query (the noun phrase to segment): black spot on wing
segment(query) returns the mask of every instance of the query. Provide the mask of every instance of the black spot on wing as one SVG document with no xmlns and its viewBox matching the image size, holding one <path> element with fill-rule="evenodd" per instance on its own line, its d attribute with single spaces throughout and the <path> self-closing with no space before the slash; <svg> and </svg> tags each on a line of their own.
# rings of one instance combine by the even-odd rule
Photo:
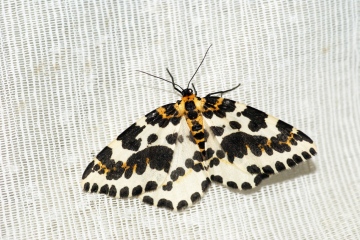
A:
<svg viewBox="0 0 360 240">
<path fill-rule="evenodd" d="M 226 117 L 226 113 L 224 111 L 220 110 L 216 110 L 212 112 L 218 117 L 221 118 L 225 118 Z"/>
<path fill-rule="evenodd" d="M 99 164 L 96 164 L 93 168 L 94 171 L 98 171 L 100 168 Z"/>
<path fill-rule="evenodd" d="M 267 165 L 263 167 L 262 168 L 263 172 L 270 175 L 275 173 L 272 167 L 268 165 Z"/>
<path fill-rule="evenodd" d="M 206 151 L 206 159 L 208 159 L 212 158 L 213 154 L 214 154 L 214 150 L 212 148 L 208 148 Z"/>
<path fill-rule="evenodd" d="M 206 97 L 205 100 L 206 100 L 205 105 L 206 106 L 209 108 L 213 108 L 217 102 L 217 100 L 221 97 Z"/>
<path fill-rule="evenodd" d="M 185 165 L 187 168 L 192 168 L 194 165 L 194 161 L 192 159 L 188 158 L 187 160 L 186 158 Z"/>
<path fill-rule="evenodd" d="M 199 192 L 196 192 L 192 194 L 190 198 L 193 203 L 197 201 L 201 198 L 201 196 Z"/>
<path fill-rule="evenodd" d="M 243 158 L 245 154 L 246 155 L 248 154 L 247 151 L 247 146 L 255 156 L 260 156 L 262 155 L 262 151 L 260 147 L 261 146 L 265 146 L 267 143 L 267 138 L 262 136 L 249 135 L 249 134 L 242 132 L 237 132 L 228 135 L 224 138 L 221 144 L 222 149 L 227 153 L 230 158 L 234 157 Z"/>
<path fill-rule="evenodd" d="M 225 152 L 222 150 L 217 150 L 216 152 L 216 156 L 220 159 L 226 158 L 225 157 Z"/>
<path fill-rule="evenodd" d="M 209 165 L 211 168 L 215 166 L 218 166 L 220 163 L 219 159 L 215 157 L 210 161 Z"/>
<path fill-rule="evenodd" d="M 295 146 L 297 145 L 297 143 L 295 139 L 291 138 L 290 141 L 291 144 Z"/>
<path fill-rule="evenodd" d="M 227 184 L 227 186 L 235 189 L 238 189 L 238 187 L 236 183 L 232 181 L 228 181 Z"/>
<path fill-rule="evenodd" d="M 236 102 L 232 100 L 224 98 L 221 105 L 218 107 L 222 110 L 226 112 L 233 112 L 236 108 L 235 104 Z"/>
<path fill-rule="evenodd" d="M 270 147 L 269 147 L 267 138 L 263 136 L 259 135 L 252 135 L 242 132 L 235 132 L 224 137 L 221 145 L 225 152 L 227 152 L 229 161 L 233 160 L 234 157 L 242 158 L 243 156 L 248 154 L 247 150 L 249 149 L 254 155 L 259 157 L 264 152 L 270 156 L 273 155 L 273 150 L 279 152 L 279 153 L 288 152 L 291 150 L 291 146 L 286 143 L 287 139 L 288 139 L 286 135 L 282 133 L 279 134 L 275 137 L 271 137 L 270 142 Z"/>
<path fill-rule="evenodd" d="M 109 190 L 109 196 L 114 197 L 116 196 L 117 192 L 117 190 L 115 186 L 113 184 Z"/>
<path fill-rule="evenodd" d="M 170 121 L 173 125 L 177 125 L 180 121 L 180 119 L 179 117 L 175 117 L 178 113 L 174 106 L 173 102 L 172 104 L 168 104 L 161 107 L 165 109 L 165 115 L 170 118 L 163 118 L 163 116 L 159 114 L 157 110 L 154 110 L 146 115 L 145 115 L 147 123 L 153 125 L 153 126 L 157 124 L 158 124 L 159 127 L 161 127 L 165 128 L 169 123 Z"/>
<path fill-rule="evenodd" d="M 172 181 L 168 181 L 166 185 L 162 186 L 162 189 L 165 191 L 171 191 L 173 186 L 173 182 Z"/>
<path fill-rule="evenodd" d="M 256 109 L 249 106 L 247 106 L 247 107 L 242 113 L 242 115 L 250 119 L 248 126 L 251 131 L 256 132 L 260 130 L 262 128 L 266 128 L 267 126 L 265 120 L 268 116 L 267 114 L 261 111 Z"/>
<path fill-rule="evenodd" d="M 103 185 L 100 189 L 99 193 L 102 194 L 108 194 L 109 190 L 109 188 L 108 184 L 104 184 L 106 185 Z"/>
<path fill-rule="evenodd" d="M 171 210 L 175 209 L 173 207 L 173 206 L 172 202 L 169 200 L 163 198 L 159 200 L 157 206 L 160 207 L 164 207 Z"/>
<path fill-rule="evenodd" d="M 211 119 L 213 115 L 213 112 L 210 110 L 206 111 L 205 111 L 201 114 L 206 118 Z"/>
<path fill-rule="evenodd" d="M 163 170 L 168 173 L 170 166 L 170 165 L 173 155 L 173 150 L 165 146 L 151 146 L 130 156 L 130 157 L 126 162 L 127 166 L 133 166 L 137 164 L 136 172 L 140 175 L 145 171 L 146 165 L 146 160 L 148 157 L 149 161 L 149 164 L 150 168 L 158 170 Z"/>
<path fill-rule="evenodd" d="M 171 145 L 176 143 L 176 142 L 178 135 L 177 133 L 172 133 L 174 134 L 170 134 L 166 136 L 166 139 L 167 143 Z"/>
<path fill-rule="evenodd" d="M 263 174 L 258 174 L 254 179 L 255 186 L 259 185 L 262 181 L 264 179 L 268 178 L 269 176 L 269 175 L 262 173 Z"/>
<path fill-rule="evenodd" d="M 180 177 L 185 175 L 185 170 L 183 169 L 185 168 L 179 167 L 177 168 L 171 172 L 170 177 L 173 181 L 175 181 Z"/>
<path fill-rule="evenodd" d="M 294 154 L 292 159 L 297 163 L 297 164 L 302 162 L 303 161 L 301 157 L 299 155 L 295 154 Z"/>
<path fill-rule="evenodd" d="M 171 123 L 175 126 L 180 123 L 181 117 L 172 117 L 170 120 Z"/>
<path fill-rule="evenodd" d="M 312 155 L 315 156 L 317 153 L 315 149 L 313 148 L 312 148 L 309 150 Z"/>
<path fill-rule="evenodd" d="M 153 197 L 152 199 L 150 196 L 144 196 L 143 201 L 144 202 L 150 205 L 153 205 L 154 203 Z"/>
<path fill-rule="evenodd" d="M 88 165 L 84 172 L 82 176 L 82 179 L 85 179 L 92 171 L 94 165 L 94 161 L 92 161 L 92 163 L 91 161 L 89 165 L 88 163 Z"/>
<path fill-rule="evenodd" d="M 200 163 L 196 163 L 198 164 L 193 164 L 195 165 L 191 168 L 196 172 L 201 172 L 199 171 L 204 170 L 204 168 L 202 164 Z"/>
<path fill-rule="evenodd" d="M 187 201 L 186 200 L 182 200 L 178 203 L 177 210 L 181 210 L 187 207 L 188 205 Z"/>
<path fill-rule="evenodd" d="M 211 130 L 215 136 L 222 136 L 224 132 L 224 128 L 223 127 L 213 126 L 209 128 L 211 129 Z"/>
<path fill-rule="evenodd" d="M 211 175 L 211 180 L 215 182 L 222 183 L 223 183 L 223 178 L 221 176 L 217 175 Z"/>
<path fill-rule="evenodd" d="M 286 162 L 287 164 L 290 168 L 291 168 L 295 166 L 296 166 L 296 164 L 294 160 L 289 158 L 289 160 L 288 158 Z"/>
<path fill-rule="evenodd" d="M 109 180 L 116 180 L 123 176 L 125 170 L 126 169 L 122 168 L 123 162 L 121 161 L 116 162 L 118 163 L 114 163 L 113 160 L 110 163 L 112 164 L 106 164 L 107 169 L 109 169 L 110 170 L 106 176 L 106 179 Z M 99 174 L 103 169 L 98 172 Z M 129 174 L 128 172 L 127 174 Z"/>
<path fill-rule="evenodd" d="M 127 187 L 123 187 L 120 191 L 120 198 L 124 198 L 129 196 L 129 188 Z"/>
<path fill-rule="evenodd" d="M 267 145 L 265 145 L 264 148 L 266 153 L 270 156 L 273 154 L 273 149 Z"/>
<path fill-rule="evenodd" d="M 311 155 L 308 153 L 304 151 L 304 152 L 301 153 L 303 157 L 307 160 L 311 158 Z"/>
<path fill-rule="evenodd" d="M 227 99 L 223 99 L 222 98 L 222 103 L 220 99 L 221 104 L 217 103 L 219 97 L 211 97 L 211 96 L 205 98 L 206 102 L 205 100 L 204 108 L 207 110 L 203 112 L 203 116 L 207 118 L 211 119 L 213 115 L 215 115 L 220 118 L 222 118 L 226 117 L 226 112 L 232 112 L 234 111 L 236 107 L 235 105 L 235 101 L 234 101 Z"/>
<path fill-rule="evenodd" d="M 202 191 L 206 191 L 206 190 L 210 185 L 211 182 L 209 178 L 205 178 L 207 179 L 205 180 L 201 183 Z"/>
<path fill-rule="evenodd" d="M 277 125 L 276 123 L 276 127 L 279 131 L 280 132 L 284 134 L 289 135 L 293 128 L 294 127 L 286 123 L 281 120 L 278 120 Z"/>
<path fill-rule="evenodd" d="M 149 135 L 149 137 L 147 139 L 148 144 L 150 144 L 154 142 L 158 139 L 158 136 L 157 135 L 153 133 L 154 134 Z"/>
<path fill-rule="evenodd" d="M 303 131 L 298 130 L 297 133 L 302 139 L 310 143 L 313 143 L 313 140 L 308 137 L 307 135 L 302 132 Z"/>
<path fill-rule="evenodd" d="M 98 186 L 95 182 L 92 186 L 91 191 L 93 193 L 98 191 Z"/>
<path fill-rule="evenodd" d="M 280 172 L 286 169 L 285 165 L 281 162 L 279 161 L 278 161 L 275 163 L 275 167 L 278 172 Z"/>
<path fill-rule="evenodd" d="M 84 191 L 88 192 L 90 188 L 90 183 L 88 182 L 87 181 L 84 185 Z"/>
<path fill-rule="evenodd" d="M 141 133 L 145 127 L 146 126 L 142 126 L 142 127 L 136 125 L 136 123 L 134 123 L 127 129 L 117 137 L 117 138 L 118 141 L 122 141 L 122 146 L 125 150 L 126 149 L 134 151 L 138 151 L 138 150 L 140 147 L 142 139 L 136 139 L 137 135 Z"/>
<path fill-rule="evenodd" d="M 242 183 L 241 187 L 243 190 L 247 190 L 252 189 L 252 187 L 250 183 L 246 182 L 245 182 L 243 183 Z"/>
<path fill-rule="evenodd" d="M 156 189 L 157 189 L 158 185 L 155 181 L 148 181 L 145 187 L 145 191 L 147 192 L 148 191 L 152 191 Z"/>
<path fill-rule="evenodd" d="M 240 130 L 241 126 L 241 124 L 239 122 L 235 121 L 230 121 L 229 124 L 232 129 L 235 129 Z"/>
<path fill-rule="evenodd" d="M 132 196 L 137 196 L 141 194 L 142 193 L 142 189 L 141 185 L 137 185 L 139 186 L 134 187 L 132 191 Z"/>
<path fill-rule="evenodd" d="M 287 140 L 287 136 L 286 136 L 283 134 L 279 134 L 275 137 L 271 137 L 271 143 L 270 145 L 272 149 L 278 152 L 282 153 L 286 151 L 287 152 L 289 152 L 291 149 L 291 147 L 285 143 L 283 143 Z"/>
<path fill-rule="evenodd" d="M 181 134 L 178 138 L 178 142 L 181 143 L 185 140 L 184 139 L 182 135 Z"/>
<path fill-rule="evenodd" d="M 203 158 L 201 153 L 199 152 L 201 151 L 195 151 L 193 157 L 194 160 L 203 161 Z"/>
<path fill-rule="evenodd" d="M 131 177 L 134 172 L 133 170 L 136 165 L 135 174 L 142 175 L 145 171 L 148 165 L 150 168 L 158 170 L 163 170 L 168 173 L 173 155 L 173 150 L 165 146 L 152 146 L 145 149 L 131 155 L 126 162 L 126 164 L 129 168 L 125 171 L 123 167 L 122 169 L 123 162 L 119 161 L 114 165 L 107 168 L 111 170 L 106 175 L 107 180 L 117 180 L 124 175 L 126 179 L 132 178 Z M 112 170 L 114 166 L 115 170 Z"/>
<path fill-rule="evenodd" d="M 257 165 L 253 164 L 254 165 L 251 165 L 247 167 L 247 171 L 251 174 L 258 174 L 262 171 L 260 169 Z"/>
<path fill-rule="evenodd" d="M 112 149 L 110 147 L 106 146 L 96 157 L 100 162 L 104 164 L 109 161 L 110 161 L 110 159 L 112 155 Z"/>
</svg>

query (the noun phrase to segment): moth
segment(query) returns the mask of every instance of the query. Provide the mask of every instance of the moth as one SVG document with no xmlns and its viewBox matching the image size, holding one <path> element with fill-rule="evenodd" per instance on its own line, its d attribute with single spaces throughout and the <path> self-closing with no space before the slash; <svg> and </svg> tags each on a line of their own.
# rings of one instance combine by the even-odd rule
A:
<svg viewBox="0 0 360 240">
<path fill-rule="evenodd" d="M 238 87 L 225 91 L 220 91 L 209 94 L 202 98 L 198 97 L 194 84 L 190 88 L 190 84 L 205 58 L 210 46 L 186 88 L 180 88 L 167 68 L 171 81 L 157 77 L 172 84 L 174 89 L 181 94 L 182 98 L 176 102 L 159 107 L 147 114 L 129 127 L 99 153 L 87 167 L 82 176 L 82 187 L 86 192 L 101 193 L 117 198 L 138 197 L 145 203 L 177 211 L 190 206 L 199 200 L 213 181 L 234 189 L 247 190 L 256 187 L 265 179 L 273 175 L 295 166 L 309 159 L 316 154 L 316 147 L 313 142 L 306 134 L 281 120 L 254 108 L 232 100 L 220 97 L 225 93 Z"/>
</svg>

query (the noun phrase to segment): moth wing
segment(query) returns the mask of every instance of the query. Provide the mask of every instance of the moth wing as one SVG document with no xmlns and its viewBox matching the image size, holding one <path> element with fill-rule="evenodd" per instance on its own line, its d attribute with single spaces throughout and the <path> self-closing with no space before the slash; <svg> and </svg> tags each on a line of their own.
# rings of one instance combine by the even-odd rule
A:
<svg viewBox="0 0 360 240">
<path fill-rule="evenodd" d="M 207 152 L 213 152 L 213 156 L 208 156 L 209 172 L 211 180 L 221 183 L 229 187 L 237 189 L 250 189 L 256 186 L 264 179 L 272 175 L 291 168 L 304 161 L 309 159 L 316 154 L 316 147 L 313 142 L 307 135 L 288 124 L 270 115 L 249 106 L 227 99 L 223 99 L 216 97 L 207 97 L 205 102 L 209 103 L 207 107 L 209 112 L 204 114 L 204 127 L 208 130 L 209 134 L 206 144 Z M 211 151 L 207 148 L 212 148 Z"/>
<path fill-rule="evenodd" d="M 180 117 L 176 117 L 177 112 L 174 108 L 174 104 L 168 104 L 157 109 L 151 112 L 137 121 L 123 132 L 117 138 L 101 151 L 87 167 L 82 176 L 82 186 L 85 191 L 101 193 L 109 195 L 113 197 L 126 197 L 137 196 L 145 192 L 157 189 L 164 181 L 169 172 L 174 155 L 175 144 L 171 142 L 171 136 L 179 130 Z"/>
</svg>

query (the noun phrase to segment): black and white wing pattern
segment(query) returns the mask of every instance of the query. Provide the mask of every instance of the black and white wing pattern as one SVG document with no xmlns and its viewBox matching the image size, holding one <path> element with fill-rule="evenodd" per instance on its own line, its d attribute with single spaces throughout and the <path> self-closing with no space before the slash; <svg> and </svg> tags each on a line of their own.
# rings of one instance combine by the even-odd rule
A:
<svg viewBox="0 0 360 240">
<path fill-rule="evenodd" d="M 208 130 L 209 136 L 206 142 L 207 152 L 212 153 L 206 156 L 209 167 L 208 171 L 210 175 L 211 180 L 225 185 L 232 188 L 245 190 L 250 189 L 258 185 L 264 179 L 272 175 L 293 167 L 309 159 L 316 154 L 316 147 L 313 142 L 307 135 L 288 124 L 276 118 L 249 106 L 227 99 L 216 97 L 206 97 L 204 107 L 206 109 L 203 114 L 204 118 L 204 128 Z"/>
<path fill-rule="evenodd" d="M 82 178 L 83 189 L 88 192 L 100 193 L 119 198 L 138 196 L 148 204 L 173 210 L 180 210 L 190 206 L 201 198 L 212 181 L 220 183 L 231 188 L 244 190 L 251 189 L 260 184 L 262 180 L 272 175 L 293 167 L 309 159 L 316 154 L 316 147 L 311 139 L 307 135 L 288 124 L 252 107 L 227 99 L 209 96 L 204 98 L 199 98 L 188 89 L 184 89 L 182 101 L 160 107 L 146 115 L 128 128 L 98 154 L 94 160 L 87 167 Z"/>
<path fill-rule="evenodd" d="M 173 210 L 180 210 L 191 205 L 199 200 L 210 184 L 208 173 L 203 165 L 203 158 L 189 128 L 185 117 L 174 108 L 175 104 L 168 104 L 151 112 L 132 125 L 101 151 L 85 170 L 82 179 L 83 189 L 88 192 L 100 193 L 119 198 L 138 196 L 148 204 Z"/>
<path fill-rule="evenodd" d="M 172 103 L 159 108 L 162 112 L 155 110 L 139 120 L 128 128 L 98 154 L 95 158 L 87 167 L 82 177 L 82 185 L 84 190 L 87 191 L 106 194 L 110 196 L 121 198 L 134 196 L 138 196 L 146 192 L 154 190 L 162 186 L 170 170 L 175 148 L 175 140 L 171 136 L 179 131 L 180 123 L 181 118 L 173 117 L 174 110 Z M 164 118 L 161 114 L 166 114 L 167 111 L 168 118 Z"/>
</svg>

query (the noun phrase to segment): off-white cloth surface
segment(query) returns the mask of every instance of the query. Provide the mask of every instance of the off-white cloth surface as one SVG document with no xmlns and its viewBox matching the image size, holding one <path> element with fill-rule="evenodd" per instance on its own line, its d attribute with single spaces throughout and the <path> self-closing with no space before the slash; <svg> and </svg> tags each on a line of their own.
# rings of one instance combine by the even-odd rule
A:
<svg viewBox="0 0 360 240">
<path fill-rule="evenodd" d="M 2 0 L 1 4 L 0 39 L 1 116 L 0 141 L 1 150 L 0 179 L 0 231 L 2 239 L 358 239 L 360 231 L 360 138 L 359 121 L 360 115 L 360 2 L 355 0 L 337 1 L 277 1 L 271 0 L 209 1 L 10 1 Z M 308 134 L 318 145 L 318 155 L 306 163 L 263 182 L 259 187 L 247 192 L 235 192 L 213 183 L 203 199 L 192 207 L 179 213 L 146 205 L 137 199 L 114 199 L 105 195 L 84 193 L 80 186 L 81 176 L 87 165 L 98 152 L 137 119 L 159 106 L 179 100 L 181 96 L 168 83 L 135 71 L 140 70 L 169 79 L 166 70 L 167 66 L 180 86 L 185 87 L 210 44 L 214 44 L 194 81 L 200 96 L 230 88 L 241 82 L 242 86 L 224 96 L 247 104 L 280 118 Z"/>
</svg>

